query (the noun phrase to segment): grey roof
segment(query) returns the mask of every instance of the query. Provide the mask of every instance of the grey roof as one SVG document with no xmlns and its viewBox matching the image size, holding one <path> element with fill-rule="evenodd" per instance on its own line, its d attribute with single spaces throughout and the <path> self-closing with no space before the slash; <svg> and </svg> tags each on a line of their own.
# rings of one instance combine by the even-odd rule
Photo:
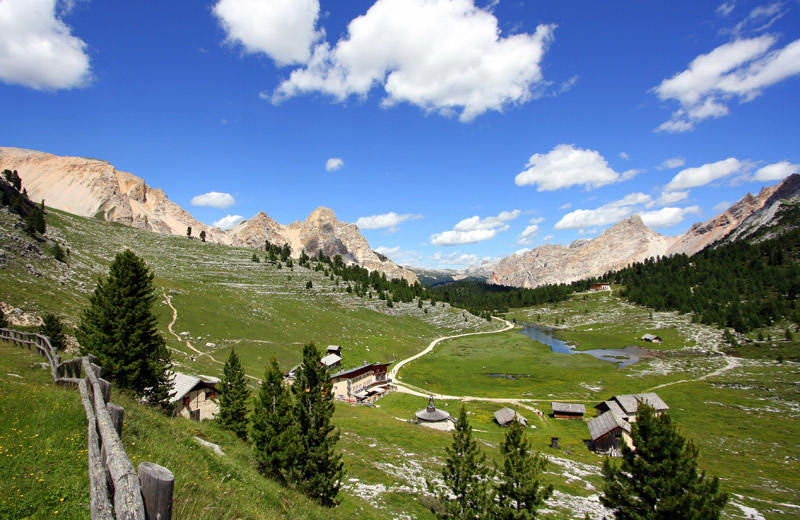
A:
<svg viewBox="0 0 800 520">
<path fill-rule="evenodd" d="M 626 421 L 617 413 L 613 411 L 609 411 L 602 414 L 588 423 L 588 426 L 592 440 L 596 440 L 617 428 L 620 428 L 629 433 L 631 432 L 631 425 Z"/>
<path fill-rule="evenodd" d="M 328 345 L 327 348 L 327 352 L 336 352 L 340 351 L 342 347 L 337 345 Z"/>
<path fill-rule="evenodd" d="M 647 403 L 657 411 L 662 411 L 670 409 L 663 400 L 654 392 L 644 393 L 615 396 L 613 399 L 617 401 L 627 416 L 636 415 L 640 401 L 641 402 Z"/>
<path fill-rule="evenodd" d="M 553 413 L 560 412 L 560 413 L 585 414 L 586 412 L 585 405 L 580 403 L 571 403 L 551 402 Z"/>
<path fill-rule="evenodd" d="M 661 340 L 662 339 L 658 336 L 651 334 L 644 334 L 641 338 L 642 340 L 649 341 Z"/>
<path fill-rule="evenodd" d="M 527 419 L 518 413 L 511 409 L 506 407 L 495 412 L 494 416 L 498 423 L 502 426 L 511 423 L 514 419 L 516 417 L 518 421 L 527 426 Z"/>
<path fill-rule="evenodd" d="M 432 395 L 431 394 L 427 408 L 416 412 L 415 415 L 418 420 L 426 422 L 441 422 L 450 419 L 450 414 L 444 410 L 436 410 Z"/>
<path fill-rule="evenodd" d="M 329 354 L 321 358 L 321 363 L 329 367 L 337 363 L 341 362 L 342 359 L 343 358 L 335 354 Z"/>
<path fill-rule="evenodd" d="M 627 415 L 620 406 L 617 401 L 613 400 L 607 400 L 609 401 L 605 401 L 605 403 L 608 407 L 610 411 L 612 411 L 616 413 L 622 417 L 626 417 Z"/>
<path fill-rule="evenodd" d="M 168 377 L 170 388 L 169 393 L 170 397 L 169 402 L 173 403 L 182 399 L 187 394 L 195 388 L 198 384 L 203 383 L 210 386 L 214 385 L 219 381 L 215 378 L 208 378 L 204 380 L 201 377 L 193 376 L 177 372 L 169 372 Z"/>
</svg>

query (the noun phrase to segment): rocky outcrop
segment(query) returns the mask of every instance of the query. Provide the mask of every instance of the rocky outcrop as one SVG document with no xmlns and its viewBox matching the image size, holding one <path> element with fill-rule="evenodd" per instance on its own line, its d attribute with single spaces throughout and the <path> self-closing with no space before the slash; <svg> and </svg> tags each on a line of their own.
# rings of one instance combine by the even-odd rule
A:
<svg viewBox="0 0 800 520">
<path fill-rule="evenodd" d="M 35 201 L 45 200 L 47 206 L 83 216 L 96 217 L 145 230 L 182 235 L 186 233 L 187 227 L 192 227 L 194 237 L 204 230 L 209 241 L 224 243 L 229 243 L 227 236 L 222 230 L 207 225 L 195 219 L 178 205 L 170 201 L 162 190 L 150 188 L 142 179 L 126 172 L 118 171 L 106 161 L 77 157 L 63 157 L 41 152 L 16 148 L 0 147 L 0 169 L 17 170 L 30 198 Z"/>
<path fill-rule="evenodd" d="M 778 186 L 764 188 L 755 196 L 748 194 L 722 213 L 703 223 L 696 223 L 684 234 L 678 236 L 667 251 L 667 255 L 682 254 L 693 255 L 708 246 L 722 239 L 735 230 L 749 217 L 756 211 L 762 208 L 766 202 L 777 190 Z"/>
<path fill-rule="evenodd" d="M 632 263 L 656 256 L 664 254 L 673 240 L 657 233 L 646 227 L 638 215 L 633 215 L 610 228 L 593 240 L 577 240 L 567 246 L 547 244 L 521 254 L 517 254 L 499 262 L 495 268 L 489 283 L 520 287 L 531 288 L 548 284 L 568 283 L 590 277 L 600 277 L 608 271 L 622 268 Z"/>
<path fill-rule="evenodd" d="M 328 256 L 340 255 L 348 263 L 356 263 L 368 269 L 383 272 L 389 278 L 403 278 L 412 283 L 417 281 L 416 275 L 374 252 L 354 224 L 339 222 L 331 209 L 320 207 L 305 220 L 286 226 L 279 224 L 263 212 L 227 231 L 200 222 L 178 205 L 170 201 L 162 189 L 153 189 L 140 178 L 130 173 L 118 171 L 106 161 L 76 157 L 62 157 L 42 152 L 0 146 L 0 169 L 17 170 L 30 198 L 35 201 L 45 199 L 46 205 L 78 215 L 99 218 L 150 231 L 184 236 L 190 226 L 195 237 L 205 230 L 206 241 L 261 249 L 267 240 L 276 245 L 289 244 L 293 257 L 298 257 L 303 248 L 309 256 L 321 251 Z"/>
<path fill-rule="evenodd" d="M 783 180 L 780 184 L 773 188 L 773 192 L 760 208 L 754 212 L 725 238 L 729 241 L 749 238 L 762 230 L 766 231 L 758 239 L 762 240 L 771 238 L 776 235 L 795 228 L 799 225 L 794 217 L 785 222 L 781 210 L 790 207 L 796 208 L 800 206 L 800 174 L 793 174 Z"/>
</svg>

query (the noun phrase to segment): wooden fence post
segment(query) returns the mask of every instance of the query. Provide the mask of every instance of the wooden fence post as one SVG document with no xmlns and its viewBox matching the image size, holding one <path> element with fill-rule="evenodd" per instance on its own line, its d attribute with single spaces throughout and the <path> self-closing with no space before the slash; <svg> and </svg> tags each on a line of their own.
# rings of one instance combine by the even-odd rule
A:
<svg viewBox="0 0 800 520">
<path fill-rule="evenodd" d="M 98 381 L 100 385 L 102 393 L 103 401 L 104 403 L 108 403 L 110 401 L 111 393 L 111 383 L 105 380 L 98 377 Z"/>
<path fill-rule="evenodd" d="M 146 462 L 141 462 L 138 467 L 138 474 L 140 481 L 147 519 L 152 520 L 171 520 L 172 516 L 172 503 L 174 483 L 174 475 L 168 469 L 154 463 Z"/>
<path fill-rule="evenodd" d="M 121 439 L 123 425 L 124 413 L 124 408 L 114 403 L 109 402 L 105 405 L 110 414 L 114 427 Z"/>
</svg>

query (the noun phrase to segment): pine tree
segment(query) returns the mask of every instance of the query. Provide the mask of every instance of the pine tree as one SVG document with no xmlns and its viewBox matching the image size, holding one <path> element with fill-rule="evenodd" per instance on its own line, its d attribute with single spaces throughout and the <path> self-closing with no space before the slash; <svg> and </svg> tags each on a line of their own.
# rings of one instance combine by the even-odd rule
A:
<svg viewBox="0 0 800 520">
<path fill-rule="evenodd" d="M 0 328 L 8 328 L 10 325 L 1 307 L 0 309 Z"/>
<path fill-rule="evenodd" d="M 200 238 L 202 242 L 206 242 L 206 234 L 205 230 L 201 230 L 201 231 L 199 235 L 199 239 Z"/>
<path fill-rule="evenodd" d="M 433 510 L 439 519 L 491 518 L 495 506 L 494 492 L 491 482 L 491 471 L 485 464 L 485 454 L 481 452 L 476 440 L 472 436 L 472 429 L 468 422 L 465 408 L 462 404 L 453 435 L 452 445 L 446 448 L 447 457 L 442 472 L 444 488 L 431 489 L 438 497 L 442 508 Z"/>
<path fill-rule="evenodd" d="M 46 230 L 46 221 L 43 212 L 38 208 L 34 207 L 30 214 L 24 219 L 25 222 L 28 226 L 30 233 L 37 232 L 40 234 L 45 234 Z"/>
<path fill-rule="evenodd" d="M 637 420 L 632 427 L 632 441 L 635 447 L 635 451 L 625 444 L 622 448 L 622 460 L 619 467 L 606 458 L 603 467 L 604 486 L 600 500 L 604 506 L 613 509 L 616 520 L 680 519 L 718 519 L 728 499 L 727 493 L 720 492 L 718 478 L 707 478 L 704 472 L 698 475 L 697 466 L 698 450 L 693 443 L 680 435 L 667 414 L 656 415 L 653 408 L 643 403 L 638 406 Z"/>
<path fill-rule="evenodd" d="M 47 313 L 43 318 L 43 322 L 40 328 L 40 333 L 48 338 L 51 346 L 58 351 L 63 351 L 66 345 L 66 338 L 63 332 L 63 326 L 58 317 L 51 313 Z"/>
<path fill-rule="evenodd" d="M 296 464 L 299 453 L 297 439 L 299 433 L 296 422 L 290 393 L 283 383 L 283 373 L 274 355 L 266 368 L 264 378 L 255 401 L 252 415 L 250 436 L 252 440 L 259 471 L 264 474 L 283 481 L 287 481 L 291 470 Z"/>
<path fill-rule="evenodd" d="M 300 489 L 308 496 L 325 506 L 334 506 L 338 503 L 337 496 L 344 473 L 341 454 L 335 453 L 334 448 L 340 434 L 331 423 L 334 410 L 332 387 L 327 368 L 320 363 L 320 354 L 312 343 L 303 348 L 303 361 L 296 373 L 296 379 L 291 390 L 295 397 L 295 415 L 299 430 L 300 452 L 294 477 Z"/>
<path fill-rule="evenodd" d="M 129 250 L 116 255 L 109 269 L 108 278 L 99 280 L 94 292 L 90 297 L 90 305 L 84 312 L 77 333 L 82 353 L 95 355 L 106 377 L 115 380 L 121 387 L 130 389 L 154 403 L 166 403 L 169 387 L 167 371 L 172 367 L 164 339 L 157 330 L 157 320 L 151 309 L 155 300 L 153 276 L 143 261 Z"/>
<path fill-rule="evenodd" d="M 247 403 L 250 397 L 250 391 L 247 386 L 245 375 L 234 348 L 224 366 L 221 384 L 220 407 L 217 419 L 223 427 L 233 432 L 241 439 L 246 440 L 248 428 Z"/>
<path fill-rule="evenodd" d="M 523 425 L 515 419 L 507 430 L 500 449 L 504 459 L 501 482 L 498 488 L 499 505 L 498 518 L 505 520 L 525 520 L 535 518 L 537 509 L 552 495 L 553 485 L 544 486 L 541 477 L 548 460 L 538 452 L 534 453 L 529 450 L 530 446 L 525 434 Z"/>
</svg>

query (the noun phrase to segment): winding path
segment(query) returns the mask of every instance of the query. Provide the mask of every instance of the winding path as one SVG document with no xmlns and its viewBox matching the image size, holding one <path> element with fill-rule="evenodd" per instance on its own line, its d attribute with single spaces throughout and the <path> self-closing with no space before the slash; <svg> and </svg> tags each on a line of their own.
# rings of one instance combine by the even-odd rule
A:
<svg viewBox="0 0 800 520">
<path fill-rule="evenodd" d="M 459 334 L 451 336 L 441 337 L 434 340 L 422 351 L 406 359 L 399 361 L 389 373 L 388 376 L 397 388 L 397 392 L 423 397 L 427 397 L 432 394 L 417 387 L 399 381 L 398 371 L 404 365 L 429 353 L 442 341 L 475 335 L 494 334 L 508 331 L 514 329 L 514 324 L 501 318 L 493 317 L 493 318 L 506 324 L 505 328 L 499 330 Z M 438 394 L 438 399 L 448 400 L 479 401 L 512 404 L 528 409 L 537 413 L 540 418 L 544 418 L 544 414 L 536 408 L 522 403 L 527 402 L 528 403 L 540 400 L 527 399 L 505 398 L 497 398 L 466 396 L 458 396 L 442 394 Z"/>
</svg>

